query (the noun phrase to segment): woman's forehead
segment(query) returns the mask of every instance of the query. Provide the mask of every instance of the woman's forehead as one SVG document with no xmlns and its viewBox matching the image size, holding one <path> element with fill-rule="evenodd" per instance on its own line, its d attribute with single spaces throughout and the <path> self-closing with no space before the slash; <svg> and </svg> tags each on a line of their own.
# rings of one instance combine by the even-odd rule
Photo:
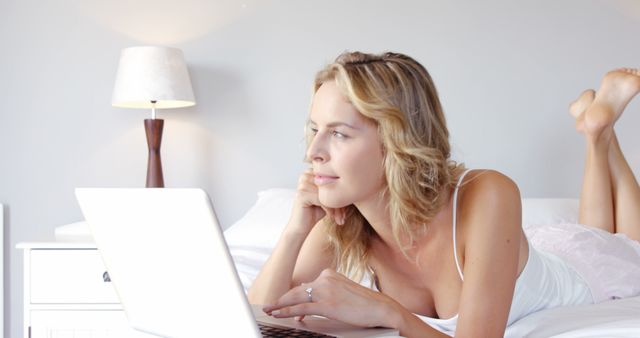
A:
<svg viewBox="0 0 640 338">
<path fill-rule="evenodd" d="M 309 117 L 310 122 L 317 124 L 327 124 L 337 122 L 341 122 L 355 126 L 366 124 L 369 120 L 357 110 L 342 93 L 334 81 L 327 81 L 320 86 L 314 95 L 310 112 Z"/>
</svg>

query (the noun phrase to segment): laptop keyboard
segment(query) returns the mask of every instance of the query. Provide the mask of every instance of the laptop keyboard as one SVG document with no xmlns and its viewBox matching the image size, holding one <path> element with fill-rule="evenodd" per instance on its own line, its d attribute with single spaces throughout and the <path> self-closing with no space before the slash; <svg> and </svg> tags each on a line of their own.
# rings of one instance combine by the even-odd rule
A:
<svg viewBox="0 0 640 338">
<path fill-rule="evenodd" d="M 327 337 L 335 337 L 332 336 L 294 328 L 289 328 L 270 326 L 262 323 L 258 323 L 259 328 L 263 337 L 299 337 L 304 338 Z"/>
</svg>

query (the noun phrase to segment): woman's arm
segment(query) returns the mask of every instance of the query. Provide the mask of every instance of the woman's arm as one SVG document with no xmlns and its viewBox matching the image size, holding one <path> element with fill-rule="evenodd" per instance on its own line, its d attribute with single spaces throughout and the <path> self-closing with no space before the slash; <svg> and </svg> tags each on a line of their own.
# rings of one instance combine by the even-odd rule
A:
<svg viewBox="0 0 640 338">
<path fill-rule="evenodd" d="M 353 325 L 365 327 L 386 327 L 399 329 L 401 335 L 408 338 L 416 337 L 425 338 L 444 338 L 448 336 L 434 329 L 390 297 L 384 294 L 370 289 L 356 283 L 332 269 L 324 269 L 316 279 L 308 284 L 294 287 L 273 303 L 264 308 L 265 312 L 277 318 L 311 315 L 320 315 L 325 317 L 342 321 Z M 312 297 L 311 302 L 307 290 L 310 286 Z"/>
<path fill-rule="evenodd" d="M 327 237 L 321 220 L 328 211 L 330 217 L 339 218 L 344 216 L 341 210 L 322 209 L 318 200 L 317 188 L 313 183 L 313 174 L 308 170 L 300 176 L 291 216 L 288 223 L 271 255 L 264 265 L 248 291 L 248 298 L 251 304 L 267 304 L 271 303 L 287 292 L 293 286 L 302 282 L 314 280 L 323 268 L 331 267 L 332 255 L 328 252 Z"/>
<path fill-rule="evenodd" d="M 487 171 L 468 183 L 460 202 L 464 207 L 460 218 L 463 229 L 461 233 L 464 238 L 464 280 L 460 299 L 459 314 L 456 337 L 502 337 L 505 330 L 517 277 L 521 243 L 524 237 L 521 226 L 521 200 L 517 185 L 507 177 L 495 171 Z"/>
<path fill-rule="evenodd" d="M 308 235 L 289 229 L 296 227 L 288 225 L 280 238 L 271 255 L 264 265 L 248 291 L 249 302 L 253 304 L 268 304 L 273 302 L 288 291 L 294 286 L 304 282 L 312 281 L 323 269 L 332 266 L 331 253 L 326 251 L 326 234 L 321 220 Z"/>
</svg>

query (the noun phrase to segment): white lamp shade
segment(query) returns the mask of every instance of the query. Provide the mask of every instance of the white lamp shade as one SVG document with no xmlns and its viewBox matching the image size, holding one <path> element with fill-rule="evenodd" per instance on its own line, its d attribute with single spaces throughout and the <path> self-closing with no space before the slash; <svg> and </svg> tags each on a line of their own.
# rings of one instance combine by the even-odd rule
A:
<svg viewBox="0 0 640 338">
<path fill-rule="evenodd" d="M 152 101 L 155 101 L 155 108 L 173 108 L 186 107 L 195 105 L 195 101 L 188 71 L 184 59 L 182 51 L 176 48 L 150 46 L 129 47 L 122 50 L 112 98 L 112 105 L 117 107 L 132 108 L 153 108 Z"/>
</svg>

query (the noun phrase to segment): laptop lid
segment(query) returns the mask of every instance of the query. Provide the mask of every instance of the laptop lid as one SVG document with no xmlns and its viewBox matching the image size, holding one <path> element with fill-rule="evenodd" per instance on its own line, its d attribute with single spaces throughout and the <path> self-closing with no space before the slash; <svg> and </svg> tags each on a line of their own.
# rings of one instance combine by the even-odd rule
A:
<svg viewBox="0 0 640 338">
<path fill-rule="evenodd" d="M 332 320 L 310 316 L 302 323 L 291 319 L 278 319 L 267 316 L 256 306 L 249 305 L 208 195 L 202 189 L 157 189 L 77 188 L 76 196 L 126 313 L 131 326 L 141 331 L 165 337 L 260 337 L 256 322 L 317 332 L 339 337 L 375 337 L 397 335 L 397 330 L 381 328 L 362 328 Z"/>
<path fill-rule="evenodd" d="M 213 209 L 207 194 L 202 189 L 143 189 L 77 188 L 76 196 L 124 308 L 131 326 L 145 332 L 167 337 L 203 337 L 208 336 L 235 337 L 260 337 L 259 332 Z"/>
</svg>

